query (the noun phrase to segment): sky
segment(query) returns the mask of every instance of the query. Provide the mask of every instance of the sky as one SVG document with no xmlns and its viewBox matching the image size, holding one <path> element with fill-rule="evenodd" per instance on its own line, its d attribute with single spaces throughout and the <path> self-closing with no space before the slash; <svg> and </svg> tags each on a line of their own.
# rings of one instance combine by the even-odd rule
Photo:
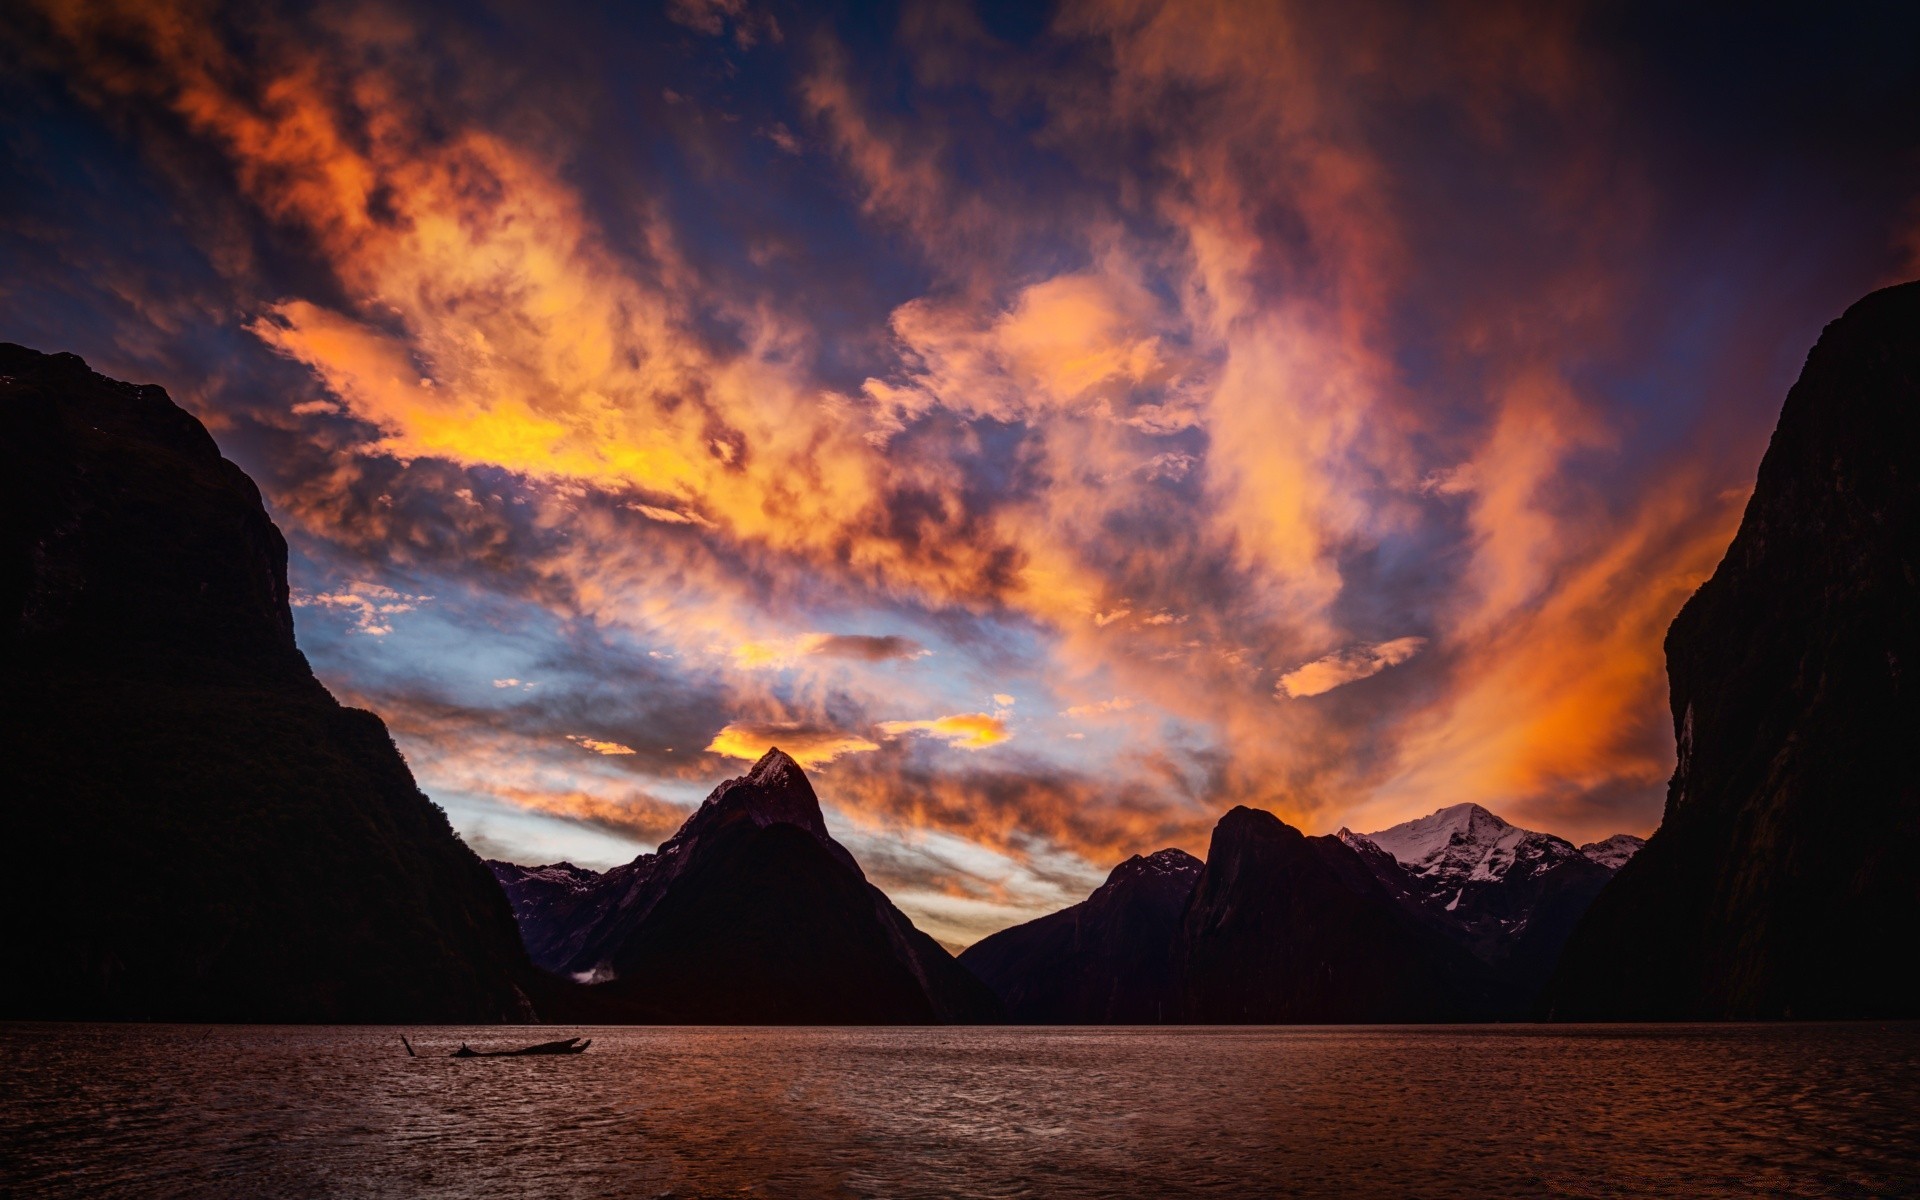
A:
<svg viewBox="0 0 1920 1200">
<path fill-rule="evenodd" d="M 299 642 L 338 698 L 382 715 L 424 789 L 484 856 L 607 867 L 654 847 L 719 782 L 777 744 L 808 767 L 835 833 L 919 924 L 952 946 L 1080 899 L 1120 859 L 1174 844 L 1203 855 L 1211 825 L 1235 803 L 1267 808 L 1311 834 L 1377 829 L 1463 801 L 1579 842 L 1657 826 L 1674 755 L 1662 646 L 1666 625 L 1726 548 L 1785 394 L 1821 327 L 1870 289 L 1920 276 L 1920 12 L 1907 5 L 1444 4 L 950 3 L 783 5 L 750 0 L 241 3 L 22 0 L 0 16 L 0 339 L 82 355 L 103 374 L 165 386 L 254 478 L 287 539 Z"/>
</svg>

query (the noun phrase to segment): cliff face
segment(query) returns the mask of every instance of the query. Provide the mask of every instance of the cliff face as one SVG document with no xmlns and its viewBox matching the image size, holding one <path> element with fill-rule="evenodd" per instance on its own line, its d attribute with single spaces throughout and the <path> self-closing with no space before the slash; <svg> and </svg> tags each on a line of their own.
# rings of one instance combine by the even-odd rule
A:
<svg viewBox="0 0 1920 1200">
<path fill-rule="evenodd" d="M 1174 1019 L 1179 993 L 1173 955 L 1184 911 L 1203 864 L 1179 849 L 1164 849 L 1148 856 L 1135 856 L 1116 866 L 1104 884 L 1079 904 L 992 935 L 964 951 L 959 960 L 998 994 L 1012 1022 L 1041 1024 L 1149 1024 Z"/>
<path fill-rule="evenodd" d="M 1713 577 L 1689 600 L 1669 630 L 1666 645 L 1678 755 L 1662 826 L 1600 896 L 1570 941 L 1543 1006 L 1559 1018 L 1732 1018 L 1920 1016 L 1920 981 L 1907 960 L 1920 935 L 1920 760 L 1915 757 L 1920 698 L 1920 284 L 1906 284 L 1867 296 L 1825 330 L 1786 401 L 1739 531 Z"/>
<path fill-rule="evenodd" d="M 0 344 L 0 758 L 9 776 L 0 801 L 13 853 L 0 881 L 0 1012 L 17 1017 L 266 1021 L 491 1020 L 531 1016 L 519 984 L 531 975 L 505 900 L 489 873 L 417 787 L 377 716 L 339 706 L 313 676 L 294 642 L 286 576 L 286 547 L 250 479 L 221 455 L 207 431 L 159 390 L 98 377 L 79 359 Z"/>
<path fill-rule="evenodd" d="M 493 866 L 515 904 L 529 949 L 539 966 L 593 984 L 586 1001 L 621 1019 L 678 1023 L 884 1024 L 988 1021 L 1001 1015 L 992 993 L 868 882 L 850 853 L 829 835 L 811 784 L 796 761 L 771 749 L 746 776 L 723 782 L 659 850 L 597 876 L 577 868 Z"/>
</svg>

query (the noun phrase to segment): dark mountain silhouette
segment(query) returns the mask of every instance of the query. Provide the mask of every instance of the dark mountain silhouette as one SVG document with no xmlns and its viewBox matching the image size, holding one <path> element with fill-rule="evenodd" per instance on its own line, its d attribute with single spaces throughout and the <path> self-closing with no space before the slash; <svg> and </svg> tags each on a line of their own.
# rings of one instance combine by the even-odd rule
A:
<svg viewBox="0 0 1920 1200">
<path fill-rule="evenodd" d="M 377 716 L 340 706 L 314 678 L 294 641 L 283 543 L 251 481 L 163 391 L 96 376 L 80 359 L 0 344 L 0 756 L 10 861 L 0 877 L 0 1012 L 15 1017 L 269 1021 L 492 1020 L 532 1015 L 520 985 L 533 979 L 500 889 L 414 782 Z"/>
<path fill-rule="evenodd" d="M 1103 885 L 1078 904 L 987 937 L 961 954 L 960 961 L 997 993 L 1011 1021 L 1038 1024 L 1155 1024 L 1173 1018 L 1179 996 L 1173 952 L 1187 902 L 1202 869 L 1201 861 L 1179 849 L 1165 849 L 1148 856 L 1135 856 L 1116 866 Z"/>
<path fill-rule="evenodd" d="M 1372 834 L 1355 834 L 1344 828 L 1336 835 L 1359 855 L 1380 882 L 1431 927 L 1452 938 L 1493 969 L 1503 988 L 1528 1006 L 1545 985 L 1573 928 L 1615 871 L 1605 860 L 1625 861 L 1637 850 L 1640 840 L 1623 834 L 1594 845 L 1592 854 L 1558 837 L 1519 828 L 1477 804 L 1458 804 Z"/>
<path fill-rule="evenodd" d="M 589 983 L 598 1002 L 623 1006 L 632 1019 L 677 1023 L 883 1024 L 988 1021 L 1001 1015 L 992 993 L 867 881 L 852 856 L 829 835 L 806 773 L 778 749 L 768 751 L 746 776 L 722 783 L 659 850 L 596 877 L 577 868 L 493 866 L 520 914 L 526 944 L 538 965 Z"/>
<path fill-rule="evenodd" d="M 1920 934 L 1920 762 L 1914 752 L 1920 724 L 1920 282 L 1874 292 L 1825 329 L 1786 401 L 1740 527 L 1717 571 L 1685 605 L 1668 631 L 1666 646 L 1678 755 L 1661 827 L 1602 893 L 1572 936 L 1543 1004 L 1547 1013 L 1569 1019 L 1920 1017 L 1920 975 L 1909 960 Z"/>
<path fill-rule="evenodd" d="M 1336 837 L 1306 837 L 1268 812 L 1236 806 L 1215 826 L 1206 862 L 1185 912 L 1178 950 L 1183 1020 L 1200 1023 L 1387 1023 L 1474 1020 L 1500 1014 L 1512 1006 L 1485 965 L 1412 914 L 1381 883 L 1357 853 Z"/>
</svg>

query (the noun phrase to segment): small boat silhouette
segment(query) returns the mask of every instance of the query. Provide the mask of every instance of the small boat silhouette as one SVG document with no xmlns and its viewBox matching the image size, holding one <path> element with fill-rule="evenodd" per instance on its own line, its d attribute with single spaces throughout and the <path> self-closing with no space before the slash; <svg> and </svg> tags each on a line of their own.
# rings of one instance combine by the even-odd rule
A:
<svg viewBox="0 0 1920 1200">
<path fill-rule="evenodd" d="M 573 1038 L 542 1043 L 519 1048 L 496 1050 L 474 1050 L 464 1043 L 449 1056 L 457 1058 L 529 1056 L 576 1054 L 584 1052 L 591 1043 L 591 1039 Z"/>
<path fill-rule="evenodd" d="M 594 1043 L 590 1036 L 585 1042 L 574 1036 L 555 1043 L 541 1043 L 534 1046 L 521 1046 L 515 1050 L 475 1050 L 466 1043 L 461 1043 L 461 1048 L 452 1053 L 450 1058 L 521 1058 L 530 1054 L 579 1054 Z"/>
</svg>

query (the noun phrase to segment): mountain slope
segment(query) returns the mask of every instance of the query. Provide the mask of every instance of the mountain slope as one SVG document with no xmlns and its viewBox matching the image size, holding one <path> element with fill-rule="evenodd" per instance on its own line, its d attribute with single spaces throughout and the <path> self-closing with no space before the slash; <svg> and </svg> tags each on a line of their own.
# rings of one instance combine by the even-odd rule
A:
<svg viewBox="0 0 1920 1200">
<path fill-rule="evenodd" d="M 1544 1004 L 1548 1012 L 1569 1019 L 1920 1017 L 1920 978 L 1908 960 L 1920 930 L 1920 764 L 1913 752 L 1920 726 L 1920 282 L 1874 292 L 1825 329 L 1787 398 L 1740 527 L 1717 571 L 1685 605 L 1668 631 L 1666 646 L 1678 756 L 1662 825 L 1601 895 L 1572 937 Z"/>
<path fill-rule="evenodd" d="M 1185 913 L 1178 952 L 1183 1020 L 1202 1023 L 1392 1023 L 1482 1019 L 1500 1012 L 1507 1003 L 1487 967 L 1407 911 L 1355 851 L 1335 837 L 1307 838 L 1268 812 L 1237 806 L 1216 824 L 1206 861 Z"/>
<path fill-rule="evenodd" d="M 493 865 L 516 905 L 530 953 L 541 967 L 593 983 L 596 999 L 625 1006 L 634 1019 L 682 1023 L 881 1024 L 997 1020 L 1000 1008 L 988 990 L 866 880 L 852 856 L 829 835 L 806 773 L 778 749 L 768 751 L 746 776 L 723 782 L 658 851 L 601 875 Z"/>
<path fill-rule="evenodd" d="M 1115 867 L 1104 884 L 1079 904 L 989 936 L 962 953 L 959 960 L 998 994 L 1011 1021 L 1039 1024 L 1155 1024 L 1171 1017 L 1179 995 L 1174 962 L 1175 946 L 1186 904 L 1204 864 L 1179 849 L 1165 849 L 1145 857 L 1136 855 Z"/>
<path fill-rule="evenodd" d="M 29 1017 L 265 1021 L 496 1020 L 530 1015 L 520 984 L 531 976 L 506 903 L 487 871 L 415 785 L 377 716 L 339 706 L 312 675 L 293 638 L 284 543 L 247 476 L 221 456 L 208 432 L 156 387 L 135 387 L 94 375 L 80 359 L 0 344 L 0 753 L 8 778 L 0 804 L 15 853 L 0 880 L 0 1014 Z"/>
<path fill-rule="evenodd" d="M 1365 836 L 1342 829 L 1337 836 L 1359 854 L 1385 886 L 1435 928 L 1454 939 L 1495 970 L 1507 988 L 1529 1003 L 1545 984 L 1571 931 L 1615 870 L 1561 838 L 1516 827 L 1477 804 L 1462 804 Z M 1630 857 L 1637 839 L 1619 834 L 1598 851 L 1614 858 Z"/>
</svg>

